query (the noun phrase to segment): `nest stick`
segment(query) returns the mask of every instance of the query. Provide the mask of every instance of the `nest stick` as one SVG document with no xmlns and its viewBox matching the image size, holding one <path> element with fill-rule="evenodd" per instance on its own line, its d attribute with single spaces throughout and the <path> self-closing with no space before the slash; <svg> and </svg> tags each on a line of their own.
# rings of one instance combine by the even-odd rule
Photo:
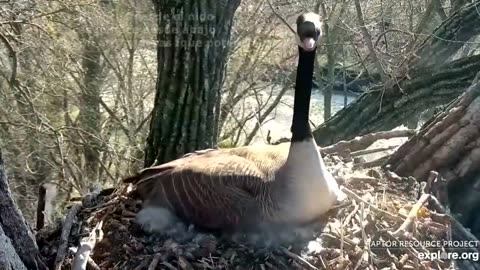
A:
<svg viewBox="0 0 480 270">
<path fill-rule="evenodd" d="M 398 236 L 404 233 L 410 227 L 417 216 L 417 213 L 421 208 L 426 203 L 430 196 L 429 194 L 424 193 L 412 208 L 407 217 L 404 221 L 402 225 L 394 232 L 393 231 L 393 235 L 397 237 Z"/>
<path fill-rule="evenodd" d="M 401 218 L 397 216 L 386 211 L 382 210 L 375 206 L 369 203 L 356 194 L 352 191 L 345 187 L 342 187 L 342 191 L 348 196 L 359 203 L 363 203 L 367 205 L 376 213 L 386 217 L 387 218 L 394 221 L 398 221 L 402 219 Z"/>
<path fill-rule="evenodd" d="M 284 254 L 291 258 L 295 260 L 304 266 L 308 269 L 313 270 L 318 270 L 318 268 L 311 264 L 307 261 L 298 255 L 292 252 L 285 248 L 281 248 Z"/>
<path fill-rule="evenodd" d="M 356 151 L 351 153 L 351 157 L 355 157 L 369 154 L 386 151 L 394 149 L 400 146 L 398 145 L 394 145 L 392 146 L 380 148 L 368 149 Z"/>
<path fill-rule="evenodd" d="M 75 255 L 72 265 L 72 270 L 85 270 L 90 258 L 90 254 L 98 240 L 100 242 L 103 237 L 102 226 L 103 228 L 103 220 L 101 220 L 92 230 L 89 235 L 89 236 L 83 239 L 82 240 L 78 249 Z"/>
<path fill-rule="evenodd" d="M 70 233 L 74 222 L 75 222 L 77 215 L 80 210 L 82 206 L 81 204 L 75 204 L 70 208 L 66 217 L 62 225 L 62 230 L 60 238 L 60 244 L 58 248 L 57 255 L 55 259 L 54 268 L 56 270 L 60 270 L 63 264 L 63 262 L 67 253 L 68 243 Z"/>
<path fill-rule="evenodd" d="M 343 223 L 343 226 L 348 226 L 348 225 L 350 222 L 352 218 L 356 213 L 359 209 L 359 204 L 356 204 L 354 207 L 354 208 L 350 214 L 346 217 Z"/>
<path fill-rule="evenodd" d="M 93 259 L 89 257 L 88 260 L 88 264 L 90 267 L 91 268 L 95 270 L 101 270 L 101 269 L 95 262 L 94 260 L 93 262 Z"/>
<path fill-rule="evenodd" d="M 152 270 L 156 269 L 157 266 L 160 260 L 161 256 L 161 255 L 157 253 L 157 254 L 154 255 L 152 260 L 148 268 L 148 270 Z"/>
</svg>

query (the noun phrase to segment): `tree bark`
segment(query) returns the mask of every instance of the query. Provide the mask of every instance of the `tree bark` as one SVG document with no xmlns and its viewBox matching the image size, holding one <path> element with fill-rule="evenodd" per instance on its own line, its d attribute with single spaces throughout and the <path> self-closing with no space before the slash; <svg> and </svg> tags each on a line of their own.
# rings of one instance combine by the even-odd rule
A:
<svg viewBox="0 0 480 270">
<path fill-rule="evenodd" d="M 44 262 L 43 262 L 34 237 L 21 212 L 16 205 L 10 191 L 3 161 L 0 150 L 0 268 L 2 265 L 2 260 L 7 261 L 11 267 L 18 264 L 16 257 L 12 252 L 10 246 L 13 246 L 14 250 L 25 266 L 29 269 L 37 270 L 46 269 Z M 2 254 L 3 249 L 6 253 Z"/>
<path fill-rule="evenodd" d="M 466 5 L 463 2 L 461 7 L 454 13 L 437 28 L 432 35 L 423 42 L 416 53 L 418 61 L 410 63 L 410 65 L 414 64 L 417 67 L 424 67 L 438 65 L 442 65 L 450 59 L 464 46 L 466 42 L 476 37 L 480 34 L 480 17 L 478 14 L 478 5 L 480 1 L 475 0 L 474 3 Z"/>
<path fill-rule="evenodd" d="M 0 227 L 0 269 L 5 270 L 27 270 L 27 269 L 16 252 L 9 238 L 5 234 L 1 226 Z"/>
<path fill-rule="evenodd" d="M 83 41 L 83 57 L 82 61 L 83 75 L 83 84 L 79 98 L 80 102 L 79 122 L 78 126 L 86 132 L 82 139 L 83 147 L 83 152 L 85 168 L 85 176 L 86 182 L 81 184 L 93 183 L 98 181 L 100 150 L 100 132 L 101 114 L 100 109 L 101 91 L 101 87 L 104 75 L 102 64 L 102 52 L 97 38 L 92 33 L 84 32 L 80 34 Z"/>
<path fill-rule="evenodd" d="M 157 56 L 158 64 L 156 93 L 149 134 L 146 147 L 144 164 L 147 168 L 155 162 L 162 163 L 177 158 L 186 152 L 190 152 L 196 149 L 211 148 L 216 144 L 220 98 L 220 90 L 222 84 L 228 49 L 228 43 L 234 14 L 241 0 L 211 1 L 197 1 L 193 0 L 181 1 L 155 0 L 155 5 L 158 18 L 158 47 Z"/>
<path fill-rule="evenodd" d="M 432 120 L 426 123 L 420 132 L 399 148 L 386 163 L 390 170 L 401 176 L 412 176 L 419 181 L 427 181 L 431 171 L 438 171 L 448 186 L 448 202 L 453 211 L 462 213 L 460 220 L 466 227 L 471 227 L 476 236 L 480 235 L 480 218 L 478 218 L 478 207 L 480 207 L 480 126 L 480 72 L 472 84 L 465 93 L 451 104 L 444 112 L 439 114 Z"/>
<path fill-rule="evenodd" d="M 427 108 L 445 104 L 451 101 L 464 92 L 480 69 L 480 57 L 478 55 L 455 61 L 445 66 L 419 69 L 411 73 L 412 79 L 401 82 L 400 87 L 404 94 L 395 86 L 396 90 L 388 89 L 384 91 L 380 89 L 371 91 L 362 95 L 344 109 L 340 111 L 314 131 L 314 135 L 318 144 L 322 146 L 330 145 L 341 140 L 349 140 L 355 137 L 374 132 L 390 130 L 400 125 L 403 120 Z"/>
<path fill-rule="evenodd" d="M 409 64 L 408 76 L 401 75 L 398 85 L 377 88 L 363 94 L 355 101 L 318 127 L 314 132 L 317 143 L 322 146 L 333 144 L 341 140 L 349 140 L 355 137 L 373 132 L 389 130 L 402 124 L 404 119 L 408 119 L 430 107 L 449 103 L 466 89 L 478 71 L 479 65 L 473 62 L 478 61 L 478 57 L 472 58 L 465 58 L 445 64 L 466 42 L 480 34 L 480 20 L 475 2 L 452 14 L 445 22 L 440 25 L 432 35 L 423 42 L 417 52 L 418 60 L 412 60 Z"/>
</svg>

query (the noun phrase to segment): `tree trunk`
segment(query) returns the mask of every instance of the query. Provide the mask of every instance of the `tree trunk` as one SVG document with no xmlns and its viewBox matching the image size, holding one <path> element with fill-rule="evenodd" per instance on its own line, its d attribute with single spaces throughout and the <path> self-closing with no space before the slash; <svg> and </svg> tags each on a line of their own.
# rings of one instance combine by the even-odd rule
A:
<svg viewBox="0 0 480 270">
<path fill-rule="evenodd" d="M 151 166 L 154 162 L 162 163 L 176 158 L 187 152 L 197 149 L 210 148 L 216 144 L 220 98 L 220 90 L 222 84 L 228 49 L 228 42 L 234 14 L 241 0 L 211 1 L 197 1 L 193 0 L 179 1 L 156 0 L 155 5 L 158 16 L 158 49 L 157 54 L 158 66 L 157 89 L 145 154 L 145 167 Z"/>
<path fill-rule="evenodd" d="M 480 207 L 480 104 L 480 73 L 479 73 L 470 88 L 460 97 L 451 104 L 444 112 L 439 114 L 432 120 L 424 125 L 420 132 L 399 148 L 386 163 L 390 170 L 401 176 L 412 176 L 419 181 L 427 181 L 431 171 L 436 171 L 443 177 L 448 187 L 448 202 L 453 211 L 462 213 L 460 220 L 466 227 L 471 227 L 473 232 L 478 236 L 480 235 L 480 219 L 478 215 L 478 207 Z"/>
<path fill-rule="evenodd" d="M 47 269 L 42 259 L 32 232 L 26 222 L 21 212 L 16 205 L 10 191 L 3 161 L 0 150 L 0 269 L 8 269 L 12 267 L 15 269 L 20 269 L 25 268 L 34 270 L 41 269 Z M 5 264 L 8 266 L 4 268 Z"/>
<path fill-rule="evenodd" d="M 0 269 L 5 270 L 27 270 L 27 269 L 16 252 L 9 238 L 5 234 L 1 226 L 0 227 Z"/>
<path fill-rule="evenodd" d="M 398 85 L 377 88 L 360 96 L 357 100 L 337 113 L 331 118 L 317 128 L 314 132 L 315 139 L 319 145 L 329 145 L 342 140 L 349 140 L 357 136 L 379 131 L 389 130 L 402 124 L 404 120 L 420 113 L 429 107 L 445 104 L 451 101 L 464 91 L 479 70 L 478 57 L 463 58 L 444 65 L 464 44 L 464 42 L 480 34 L 480 18 L 475 3 L 466 6 L 455 13 L 439 26 L 432 36 L 424 41 L 417 52 L 419 59 L 411 61 L 407 70 L 408 76 L 401 76 Z"/>
<path fill-rule="evenodd" d="M 103 79 L 102 54 L 97 38 L 91 33 L 84 32 L 80 34 L 84 43 L 82 64 L 83 72 L 83 88 L 80 97 L 79 127 L 83 129 L 85 133 L 81 134 L 82 137 L 85 174 L 83 178 L 87 181 L 81 184 L 93 183 L 98 180 L 99 166 L 100 126 L 101 118 L 100 105 L 101 95 L 101 87 Z"/>
</svg>

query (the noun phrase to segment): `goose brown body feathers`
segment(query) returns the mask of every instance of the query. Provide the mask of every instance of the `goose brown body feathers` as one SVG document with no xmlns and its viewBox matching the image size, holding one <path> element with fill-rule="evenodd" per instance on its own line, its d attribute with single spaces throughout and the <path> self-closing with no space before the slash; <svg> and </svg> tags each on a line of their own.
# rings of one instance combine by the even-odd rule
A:
<svg viewBox="0 0 480 270">
<path fill-rule="evenodd" d="M 320 19 L 317 14 L 307 13 L 300 16 L 297 21 L 297 42 L 299 46 L 299 54 L 291 131 L 293 136 L 291 142 L 278 145 L 252 146 L 204 151 L 193 153 L 176 160 L 157 166 L 145 169 L 137 175 L 123 181 L 135 183 L 137 192 L 144 201 L 143 208 L 137 215 L 136 222 L 141 225 L 148 231 L 161 231 L 175 219 L 179 217 L 201 227 L 212 229 L 241 228 L 266 224 L 300 224 L 308 222 L 327 212 L 334 203 L 340 193 L 336 181 L 328 171 L 314 141 L 308 120 L 315 54 L 315 50 L 321 35 Z"/>
<path fill-rule="evenodd" d="M 284 197 L 288 187 L 282 185 L 283 181 L 276 181 L 278 177 L 282 177 L 282 168 L 285 164 L 288 153 L 288 145 L 262 147 L 254 150 L 246 147 L 210 151 L 205 153 L 192 155 L 164 164 L 144 170 L 137 179 L 137 191 L 141 198 L 148 198 L 144 202 L 144 207 L 166 208 L 181 218 L 206 228 L 227 228 L 246 227 L 262 222 L 283 222 L 286 217 L 277 215 L 276 212 L 285 207 L 281 202 L 280 196 Z"/>
</svg>

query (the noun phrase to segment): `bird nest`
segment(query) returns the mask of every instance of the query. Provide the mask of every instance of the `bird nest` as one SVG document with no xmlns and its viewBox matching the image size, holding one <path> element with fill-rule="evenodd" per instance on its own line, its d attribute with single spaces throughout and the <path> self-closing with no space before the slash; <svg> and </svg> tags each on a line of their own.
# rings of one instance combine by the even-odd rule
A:
<svg viewBox="0 0 480 270">
<path fill-rule="evenodd" d="M 175 225 L 163 234 L 144 234 L 132 221 L 142 205 L 129 195 L 127 186 L 85 197 L 83 202 L 71 207 L 63 223 L 47 227 L 37 233 L 37 242 L 49 264 L 56 269 L 202 269 L 412 269 L 445 269 L 453 267 L 453 261 L 437 255 L 449 252 L 448 247 L 429 244 L 458 237 L 452 230 L 455 221 L 450 216 L 428 209 L 436 205 L 433 197 L 422 193 L 420 186 L 414 179 L 402 178 L 379 169 L 355 170 L 351 162 L 344 162 L 336 156 L 330 156 L 326 161 L 335 177 L 339 179 L 348 198 L 336 207 L 323 219 L 301 228 L 274 229 L 263 233 L 220 233 L 196 231 L 194 227 L 181 223 Z"/>
</svg>

